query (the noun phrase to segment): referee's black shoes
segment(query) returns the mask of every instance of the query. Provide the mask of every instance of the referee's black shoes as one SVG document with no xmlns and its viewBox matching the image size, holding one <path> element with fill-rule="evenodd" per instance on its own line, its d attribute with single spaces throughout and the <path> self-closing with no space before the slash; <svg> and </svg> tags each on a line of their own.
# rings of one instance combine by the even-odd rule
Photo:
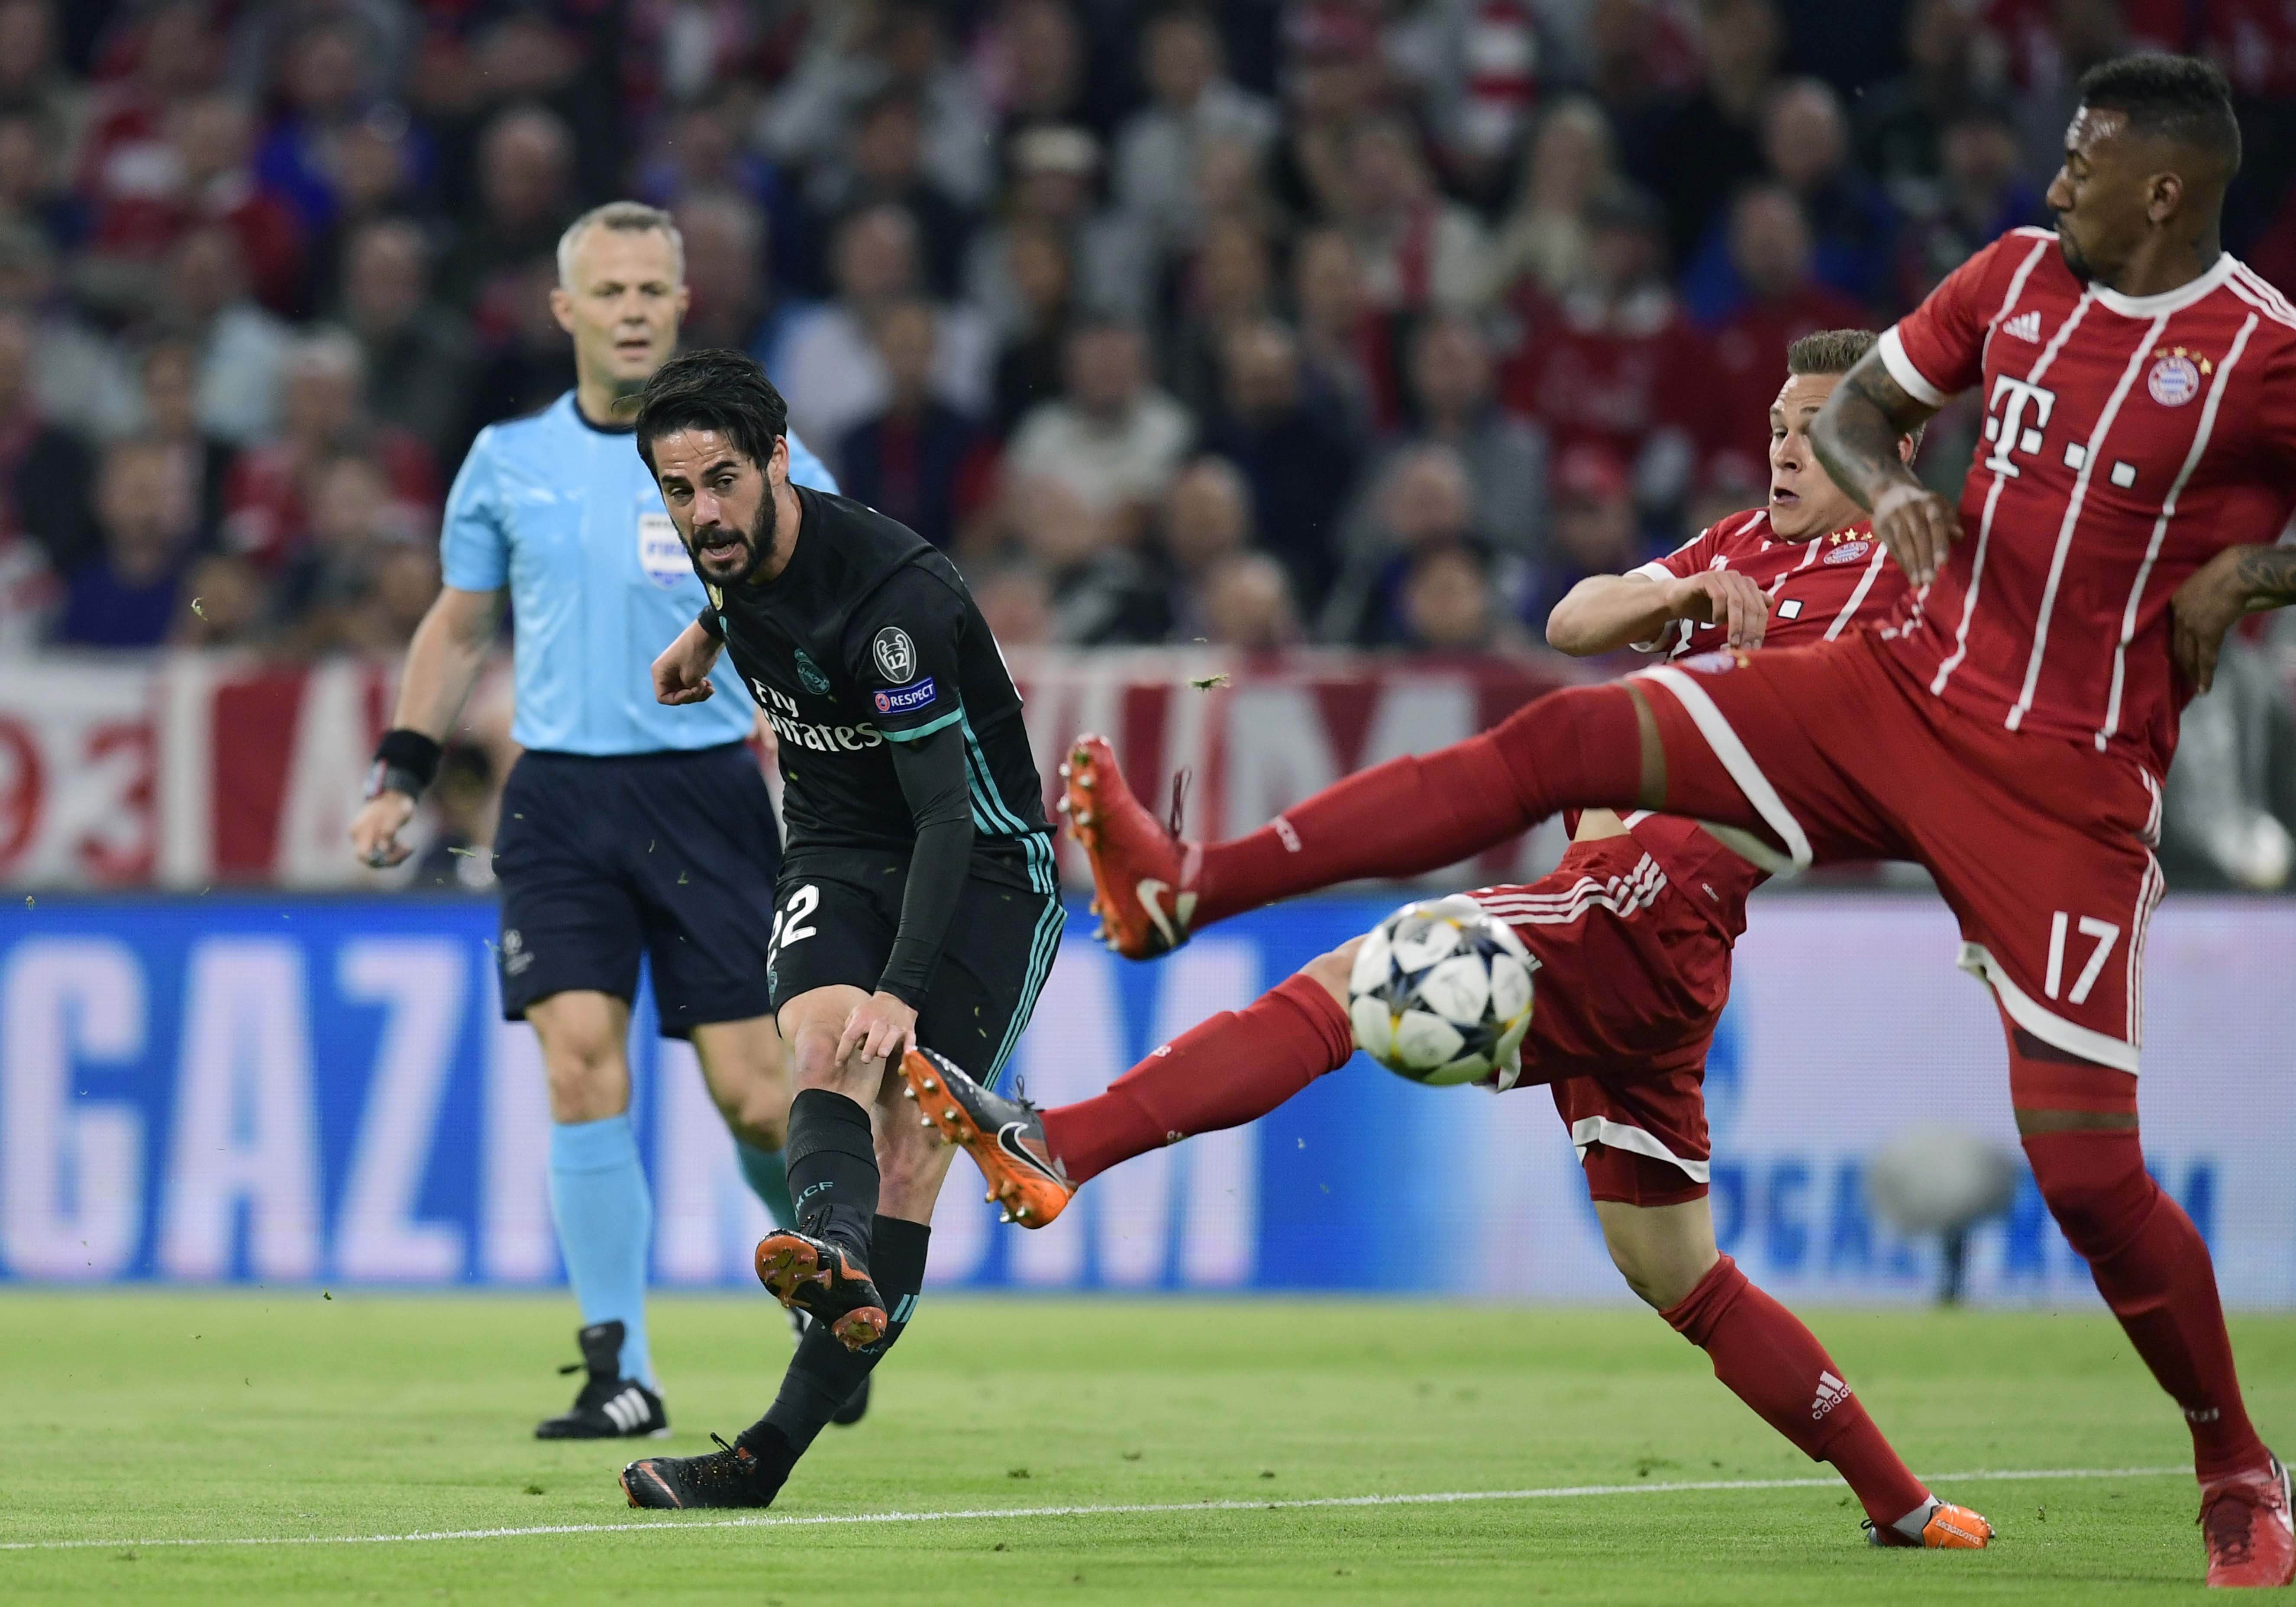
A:
<svg viewBox="0 0 2296 1607">
<path fill-rule="evenodd" d="M 561 1368 L 562 1374 L 586 1370 L 587 1376 L 571 1407 L 564 1414 L 538 1423 L 535 1437 L 546 1439 L 583 1439 L 668 1436 L 669 1427 L 661 1398 L 639 1381 L 619 1376 L 619 1356 L 625 1335 L 625 1325 L 618 1320 L 586 1326 L 577 1333 L 584 1361 Z"/>
</svg>

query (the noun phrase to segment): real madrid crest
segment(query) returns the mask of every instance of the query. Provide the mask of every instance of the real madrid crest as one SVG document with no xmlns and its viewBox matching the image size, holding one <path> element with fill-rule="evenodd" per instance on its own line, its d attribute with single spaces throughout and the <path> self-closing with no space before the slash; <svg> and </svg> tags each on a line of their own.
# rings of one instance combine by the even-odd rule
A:
<svg viewBox="0 0 2296 1607">
<path fill-rule="evenodd" d="M 2184 345 L 2172 348 L 2157 348 L 2146 381 L 2148 394 L 2159 405 L 2174 407 L 2185 405 L 2200 393 L 2202 378 L 2212 372 L 2212 363 L 2205 357 L 2196 358 Z"/>
</svg>

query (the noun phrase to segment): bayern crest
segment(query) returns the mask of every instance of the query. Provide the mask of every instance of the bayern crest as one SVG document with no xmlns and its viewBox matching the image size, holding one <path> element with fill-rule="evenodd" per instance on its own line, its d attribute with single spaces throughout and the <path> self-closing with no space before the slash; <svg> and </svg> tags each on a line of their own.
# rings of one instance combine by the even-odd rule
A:
<svg viewBox="0 0 2296 1607">
<path fill-rule="evenodd" d="M 2147 391 L 2155 402 L 2165 406 L 2180 406 L 2191 401 L 2199 392 L 2201 386 L 2201 370 L 2180 350 L 2157 357 L 2147 376 Z"/>
</svg>

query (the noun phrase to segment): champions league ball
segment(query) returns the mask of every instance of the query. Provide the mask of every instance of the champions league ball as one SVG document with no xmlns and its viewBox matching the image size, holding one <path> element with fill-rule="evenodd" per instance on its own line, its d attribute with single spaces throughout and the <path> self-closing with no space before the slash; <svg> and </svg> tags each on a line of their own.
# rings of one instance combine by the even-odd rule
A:
<svg viewBox="0 0 2296 1607">
<path fill-rule="evenodd" d="M 1409 1080 L 1432 1086 L 1470 1082 L 1516 1063 L 1532 1013 L 1535 961 L 1513 932 L 1463 894 L 1406 906 L 1386 919 L 1360 946 L 1350 973 L 1349 1009 L 1357 1045 L 1379 1063 Z"/>
</svg>

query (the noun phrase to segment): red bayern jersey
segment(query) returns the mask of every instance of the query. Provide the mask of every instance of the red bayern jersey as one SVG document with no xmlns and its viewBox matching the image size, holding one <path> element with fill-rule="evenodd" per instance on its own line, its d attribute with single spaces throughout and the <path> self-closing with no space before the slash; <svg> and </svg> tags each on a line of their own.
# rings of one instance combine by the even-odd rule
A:
<svg viewBox="0 0 2296 1607">
<path fill-rule="evenodd" d="M 2190 693 L 2170 660 L 2169 602 L 2179 584 L 2225 546 L 2274 541 L 2296 495 L 2296 308 L 2228 253 L 2186 286 L 2138 299 L 2079 281 L 2066 267 L 2052 231 L 2013 230 L 1965 263 L 1879 343 L 1890 373 L 1907 393 L 1933 406 L 1980 384 L 1988 416 L 1962 498 L 1963 537 L 1890 635 L 1899 662 L 1935 695 L 1976 718 L 2133 753 L 2158 778 L 2174 754 L 2178 709 Z"/>
<path fill-rule="evenodd" d="M 1874 627 L 1891 619 L 1907 594 L 1904 576 L 1863 521 L 1799 541 L 1775 533 L 1766 508 L 1727 516 L 1668 555 L 1632 571 L 1656 581 L 1713 570 L 1730 569 L 1756 582 L 1772 600 L 1764 650 L 1811 644 L 1854 629 Z M 1674 884 L 1714 920 L 1732 940 L 1745 929 L 1745 900 L 1767 874 L 1693 821 L 1637 811 L 1623 817 L 1636 842 L 1657 861 Z M 1676 659 L 1719 648 L 1725 642 L 1724 627 L 1682 621 L 1661 638 L 1667 658 Z"/>
</svg>

